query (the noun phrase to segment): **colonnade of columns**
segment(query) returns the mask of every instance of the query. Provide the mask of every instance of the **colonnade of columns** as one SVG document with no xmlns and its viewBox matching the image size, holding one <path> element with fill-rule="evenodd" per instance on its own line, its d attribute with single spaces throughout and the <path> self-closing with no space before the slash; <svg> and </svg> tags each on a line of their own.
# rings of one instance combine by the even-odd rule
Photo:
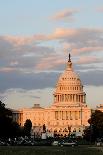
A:
<svg viewBox="0 0 103 155">
<path fill-rule="evenodd" d="M 13 121 L 14 121 L 18 122 L 19 126 L 22 122 L 23 120 L 23 113 L 13 113 Z"/>
<path fill-rule="evenodd" d="M 81 119 L 81 111 L 55 111 L 55 119 L 58 120 L 76 120 Z"/>
<path fill-rule="evenodd" d="M 59 95 L 54 95 L 54 102 L 76 102 L 85 103 L 86 101 L 86 95 L 84 94 L 80 95 L 82 94 L 57 94 Z"/>
</svg>

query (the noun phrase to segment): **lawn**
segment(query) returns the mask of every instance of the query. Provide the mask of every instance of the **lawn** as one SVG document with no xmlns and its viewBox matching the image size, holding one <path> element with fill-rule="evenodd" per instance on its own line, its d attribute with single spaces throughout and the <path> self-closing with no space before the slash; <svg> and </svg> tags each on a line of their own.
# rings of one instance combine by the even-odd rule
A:
<svg viewBox="0 0 103 155">
<path fill-rule="evenodd" d="M 98 147 L 82 146 L 78 146 L 73 148 L 71 147 L 59 147 L 55 146 L 57 147 L 49 146 L 1 146 L 0 149 L 0 155 L 103 155 L 103 154 L 102 150 Z"/>
</svg>

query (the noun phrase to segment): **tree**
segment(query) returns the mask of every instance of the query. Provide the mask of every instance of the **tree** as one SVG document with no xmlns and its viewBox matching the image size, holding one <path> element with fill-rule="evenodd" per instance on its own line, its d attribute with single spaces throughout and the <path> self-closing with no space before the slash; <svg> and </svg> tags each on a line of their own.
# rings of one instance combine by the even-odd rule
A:
<svg viewBox="0 0 103 155">
<path fill-rule="evenodd" d="M 88 121 L 90 125 L 84 132 L 84 137 L 91 140 L 91 141 L 95 141 L 98 137 L 99 138 L 103 137 L 103 112 L 102 112 L 98 110 L 97 110 L 93 113 L 92 113 L 91 117 Z"/>
<path fill-rule="evenodd" d="M 10 125 L 12 121 L 12 112 L 9 110 L 5 108 L 5 104 L 0 101 L 0 137 L 5 137 L 9 135 L 10 129 Z"/>
<path fill-rule="evenodd" d="M 30 136 L 31 134 L 32 123 L 30 119 L 27 119 L 24 125 L 24 136 Z"/>
<path fill-rule="evenodd" d="M 12 111 L 6 108 L 5 109 L 5 104 L 0 101 L 0 138 L 5 138 L 19 136 L 20 131 L 20 127 L 17 122 L 13 122 L 12 115 Z"/>
<path fill-rule="evenodd" d="M 0 117 L 10 117 L 8 118 L 12 117 L 12 111 L 6 108 L 5 109 L 5 104 L 0 101 Z"/>
</svg>

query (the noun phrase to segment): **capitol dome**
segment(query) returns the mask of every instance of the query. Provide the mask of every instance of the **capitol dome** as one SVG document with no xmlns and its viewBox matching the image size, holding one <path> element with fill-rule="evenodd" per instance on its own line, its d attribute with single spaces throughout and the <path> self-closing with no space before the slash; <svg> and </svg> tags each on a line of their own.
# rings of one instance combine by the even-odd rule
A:
<svg viewBox="0 0 103 155">
<path fill-rule="evenodd" d="M 85 103 L 85 92 L 83 92 L 83 86 L 79 77 L 74 71 L 72 65 L 71 59 L 70 57 L 70 53 L 69 55 L 69 59 L 67 63 L 66 69 L 65 69 L 64 73 L 61 74 L 56 85 L 56 89 L 54 95 L 54 99 L 55 103 L 53 103 L 57 106 L 70 106 L 79 105 Z"/>
</svg>

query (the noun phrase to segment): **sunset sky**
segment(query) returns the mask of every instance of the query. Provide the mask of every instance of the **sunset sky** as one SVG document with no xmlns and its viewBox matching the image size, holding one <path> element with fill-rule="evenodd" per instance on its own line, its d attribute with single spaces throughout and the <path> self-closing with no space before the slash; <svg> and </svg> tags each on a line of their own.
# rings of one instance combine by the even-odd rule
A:
<svg viewBox="0 0 103 155">
<path fill-rule="evenodd" d="M 66 63 L 68 59 L 68 53 L 70 52 L 72 57 L 72 61 L 74 66 L 74 70 L 78 73 L 84 86 L 84 90 L 87 95 L 87 104 L 91 107 L 95 109 L 96 105 L 103 104 L 103 1 L 101 0 L 35 0 L 0 0 L 0 99 L 5 103 L 7 107 L 16 109 L 26 107 L 32 107 L 36 103 L 40 103 L 40 105 L 45 107 L 50 106 L 53 102 L 53 94 L 56 83 L 60 74 L 64 71 Z"/>
</svg>

